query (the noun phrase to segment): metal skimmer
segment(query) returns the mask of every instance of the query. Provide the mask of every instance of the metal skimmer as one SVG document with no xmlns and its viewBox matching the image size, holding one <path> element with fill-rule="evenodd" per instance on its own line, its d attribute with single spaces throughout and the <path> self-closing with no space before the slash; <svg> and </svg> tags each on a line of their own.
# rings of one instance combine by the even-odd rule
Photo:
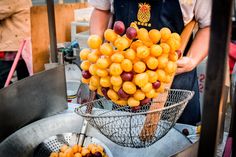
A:
<svg viewBox="0 0 236 157">
<path fill-rule="evenodd" d="M 49 157 L 51 152 L 59 152 L 60 148 L 64 145 L 67 145 L 72 147 L 73 145 L 78 144 L 82 146 L 86 146 L 91 143 L 99 144 L 100 145 L 104 148 L 105 154 L 109 157 L 113 157 L 108 147 L 99 140 L 93 137 L 86 136 L 86 133 L 88 124 L 86 120 L 84 118 L 82 127 L 80 133 L 68 133 L 60 134 L 51 137 L 42 142 L 36 149 L 34 152 L 34 157 Z M 89 90 L 88 86 L 86 85 L 81 83 L 79 87 L 78 92 L 79 97 L 78 99 L 78 103 L 89 102 L 91 102 L 95 97 L 95 92 Z M 89 105 L 85 112 L 89 114 L 90 114 L 92 110 L 91 105 Z"/>
<path fill-rule="evenodd" d="M 149 110 L 151 105 L 156 102 L 152 102 L 135 109 L 128 106 L 119 106 L 111 101 L 104 98 L 93 101 L 89 103 L 84 104 L 74 110 L 76 113 L 84 117 L 88 122 L 91 125 L 97 129 L 110 140 L 121 146 L 138 148 L 147 147 L 151 145 L 163 137 L 174 125 L 182 113 L 189 100 L 194 96 L 194 92 L 185 90 L 172 89 L 167 91 L 168 93 L 168 97 L 163 108 L 153 110 Z M 87 107 L 93 108 L 91 113 L 86 113 Z M 157 119 L 148 121 L 148 125 L 146 119 L 148 117 L 152 117 Z M 149 131 L 143 132 L 144 126 L 149 128 Z"/>
<path fill-rule="evenodd" d="M 43 142 L 35 149 L 34 153 L 34 157 L 49 157 L 51 152 L 58 152 L 63 145 L 68 145 L 72 146 L 78 143 L 78 141 L 80 134 L 72 133 L 63 133 L 65 134 L 61 134 L 54 136 L 53 136 L 47 139 Z M 87 146 L 89 144 L 93 143 L 101 145 L 104 149 L 105 154 L 109 157 L 113 157 L 111 152 L 107 146 L 99 140 L 93 137 L 87 137 L 89 136 L 85 137 L 83 144 L 83 146 Z"/>
</svg>

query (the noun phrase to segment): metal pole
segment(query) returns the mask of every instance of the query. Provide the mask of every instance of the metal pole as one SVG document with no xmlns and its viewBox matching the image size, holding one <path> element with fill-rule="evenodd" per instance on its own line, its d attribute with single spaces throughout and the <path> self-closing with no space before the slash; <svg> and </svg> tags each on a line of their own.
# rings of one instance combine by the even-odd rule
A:
<svg viewBox="0 0 236 157">
<path fill-rule="evenodd" d="M 219 126 L 218 126 L 220 102 L 223 94 L 224 83 L 225 81 L 226 61 L 228 49 L 230 27 L 231 25 L 231 16 L 232 0 L 213 0 L 211 26 L 210 44 L 207 68 L 206 81 L 205 91 L 204 98 L 203 117 L 202 122 L 202 131 L 201 131 L 199 147 L 198 154 L 199 157 L 207 156 L 208 157 L 214 157 L 216 152 L 216 148 L 218 140 L 218 130 Z"/>
<path fill-rule="evenodd" d="M 48 21 L 49 27 L 50 43 L 50 47 L 51 61 L 52 63 L 56 63 L 58 61 L 57 56 L 57 44 L 56 35 L 55 18 L 54 5 L 54 1 L 52 0 L 46 0 L 47 5 Z"/>
</svg>

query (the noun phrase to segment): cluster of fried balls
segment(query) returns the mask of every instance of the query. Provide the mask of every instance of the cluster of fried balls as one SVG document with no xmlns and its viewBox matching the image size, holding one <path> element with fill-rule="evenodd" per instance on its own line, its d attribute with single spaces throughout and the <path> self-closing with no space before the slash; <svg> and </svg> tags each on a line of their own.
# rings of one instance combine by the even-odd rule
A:
<svg viewBox="0 0 236 157">
<path fill-rule="evenodd" d="M 84 49 L 80 52 L 80 57 L 83 62 L 81 63 L 82 73 L 82 82 L 88 84 L 90 90 L 96 91 L 99 95 L 104 96 L 117 104 L 123 106 L 128 105 L 131 107 L 136 107 L 148 103 L 160 93 L 164 92 L 164 84 L 167 84 L 171 82 L 177 68 L 176 62 L 179 57 L 178 50 L 180 46 L 181 39 L 178 33 L 173 33 L 167 28 L 162 28 L 161 30 L 153 29 L 149 31 L 144 28 L 138 28 L 136 24 L 132 23 L 126 30 L 122 21 L 116 21 L 114 25 L 113 29 L 107 29 L 104 33 L 105 42 L 103 42 L 102 38 L 97 35 L 92 35 L 89 37 L 87 42 L 89 47 Z"/>
<path fill-rule="evenodd" d="M 107 156 L 104 151 L 103 147 L 97 144 L 90 144 L 86 147 L 83 147 L 77 144 L 71 147 L 64 145 L 61 147 L 59 152 L 52 152 L 50 155 L 50 157 L 107 157 Z"/>
</svg>

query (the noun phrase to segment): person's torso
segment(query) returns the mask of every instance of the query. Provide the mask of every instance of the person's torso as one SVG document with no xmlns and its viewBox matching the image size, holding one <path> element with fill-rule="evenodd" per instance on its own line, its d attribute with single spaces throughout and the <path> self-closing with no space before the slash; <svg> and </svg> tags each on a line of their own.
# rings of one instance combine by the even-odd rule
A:
<svg viewBox="0 0 236 157">
<path fill-rule="evenodd" d="M 178 0 L 128 0 L 130 1 L 124 0 L 114 0 L 114 21 L 121 20 L 125 23 L 126 27 L 128 27 L 129 26 L 131 22 L 135 22 L 139 27 L 141 27 L 145 28 L 149 30 L 154 28 L 159 30 L 164 27 L 167 27 L 173 32 L 181 33 L 184 27 L 184 25 L 182 13 L 180 5 Z"/>
<path fill-rule="evenodd" d="M 194 17 L 194 12 L 197 1 L 198 0 L 178 0 L 179 2 L 183 17 L 184 25 L 188 24 Z M 110 10 L 111 8 L 111 12 L 114 13 L 114 0 L 110 0 L 111 5 L 112 3 Z M 157 1 L 159 0 L 155 0 L 153 1 Z"/>
<path fill-rule="evenodd" d="M 30 37 L 30 10 L 31 4 L 32 6 L 31 0 L 1 0 L 0 3 L 0 51 L 16 51 L 19 47 L 19 43 L 25 38 Z"/>
</svg>

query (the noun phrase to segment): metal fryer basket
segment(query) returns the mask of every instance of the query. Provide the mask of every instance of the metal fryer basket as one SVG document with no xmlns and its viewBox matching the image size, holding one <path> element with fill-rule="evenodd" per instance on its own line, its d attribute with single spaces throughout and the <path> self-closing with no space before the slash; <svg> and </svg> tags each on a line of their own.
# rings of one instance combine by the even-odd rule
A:
<svg viewBox="0 0 236 157">
<path fill-rule="evenodd" d="M 67 145 L 73 145 L 78 143 L 78 141 L 80 134 L 74 133 L 65 133 L 63 134 L 59 134 L 55 136 L 53 136 L 49 138 L 44 141 L 35 149 L 34 153 L 34 157 L 49 157 L 52 151 L 53 152 L 59 152 L 59 151 L 61 147 L 62 146 L 66 144 Z M 87 136 L 84 141 L 83 146 L 87 146 L 89 144 L 93 143 L 101 145 L 104 149 L 105 152 L 108 157 L 113 157 L 111 152 L 108 147 L 99 140 L 93 137 L 91 137 Z"/>
<path fill-rule="evenodd" d="M 194 92 L 185 90 L 172 89 L 168 91 L 168 97 L 163 108 L 153 110 L 149 110 L 151 105 L 156 102 L 152 102 L 142 106 L 138 109 L 134 109 L 128 106 L 124 106 L 122 107 L 115 104 L 111 101 L 104 98 L 87 103 L 82 105 L 78 108 L 74 109 L 76 113 L 86 118 L 89 124 L 97 129 L 110 140 L 121 146 L 138 148 L 147 147 L 151 145 L 163 137 L 174 125 L 182 113 L 189 100 L 194 96 Z M 155 117 L 159 119 L 155 121 L 148 121 L 148 125 L 146 119 L 148 117 Z M 147 126 L 151 129 L 152 133 L 148 131 L 142 133 L 144 126 Z M 93 108 L 92 113 L 86 113 L 87 107 Z M 106 108 L 112 108 L 109 110 Z"/>
</svg>

